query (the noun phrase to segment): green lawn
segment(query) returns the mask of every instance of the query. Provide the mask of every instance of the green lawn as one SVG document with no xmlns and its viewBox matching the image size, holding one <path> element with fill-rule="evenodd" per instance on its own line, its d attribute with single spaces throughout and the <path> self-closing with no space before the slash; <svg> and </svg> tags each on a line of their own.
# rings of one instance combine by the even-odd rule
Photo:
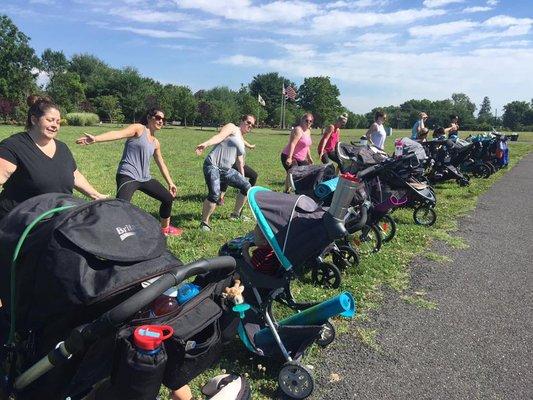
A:
<svg viewBox="0 0 533 400">
<path fill-rule="evenodd" d="M 458 187 L 454 181 L 437 186 L 437 224 L 430 229 L 414 225 L 411 210 L 397 211 L 394 215 L 399 224 L 397 237 L 380 252 L 362 260 L 360 267 L 357 271 L 348 271 L 343 278 L 342 290 L 348 290 L 356 296 L 358 303 L 358 319 L 363 320 L 369 310 L 379 306 L 382 286 L 387 285 L 401 292 L 408 287 L 410 274 L 408 264 L 417 255 L 423 252 L 433 240 L 444 240 L 452 246 L 464 246 L 463 242 L 452 233 L 457 228 L 457 218 L 473 209 L 477 201 L 477 196 L 487 190 L 493 182 L 506 172 L 502 171 L 486 180 L 473 180 L 469 187 Z M 201 206 L 206 190 L 202 172 L 203 157 L 197 157 L 194 152 L 195 145 L 207 139 L 215 129 L 165 128 L 159 135 L 164 156 L 179 192 L 173 208 L 172 224 L 185 228 L 185 232 L 180 238 L 168 238 L 169 249 L 185 263 L 197 258 L 215 256 L 220 246 L 230 239 L 244 234 L 253 228 L 253 222 L 235 222 L 228 219 L 233 206 L 235 191 L 230 188 L 225 205 L 217 210 L 212 221 L 213 232 L 205 233 L 198 230 Z M 103 193 L 114 195 L 116 168 L 122 153 L 123 143 L 106 143 L 83 147 L 73 144 L 85 131 L 95 134 L 105 131 L 110 127 L 93 127 L 89 128 L 63 127 L 58 138 L 67 143 L 73 152 L 79 168 L 96 188 Z M 258 184 L 277 190 L 282 189 L 285 174 L 279 159 L 279 153 L 288 140 L 288 131 L 284 132 L 260 129 L 252 132 L 246 139 L 258 145 L 247 154 L 247 163 L 259 172 Z M 265 360 L 253 358 L 239 342 L 226 350 L 226 356 L 216 368 L 200 377 L 192 385 L 196 388 L 209 377 L 225 369 L 248 373 L 252 379 L 255 399 L 270 399 L 275 397 L 277 367 Z M 304 281 L 294 284 L 296 297 L 308 300 L 322 300 L 339 292 L 317 288 Z M 511 142 L 511 165 L 515 164 L 519 158 L 533 150 L 533 133 L 520 133 L 519 143 Z M 158 203 L 139 192 L 133 199 L 134 204 L 157 216 Z M 356 140 L 363 134 L 364 130 L 342 130 L 343 141 Z M 22 129 L 18 127 L 0 125 L 0 140 Z M 338 331 L 357 335 L 364 341 L 367 336 L 361 332 L 347 332 L 347 323 L 338 319 L 337 324 Z M 393 152 L 393 138 L 410 135 L 409 131 L 396 131 L 392 138 L 387 138 L 386 151 Z M 307 360 L 319 369 L 319 352 L 314 348 Z M 319 139 L 319 131 L 313 137 L 315 150 Z M 268 367 L 266 372 L 259 372 L 258 364 Z M 161 178 L 154 164 L 153 175 Z M 431 252 L 431 259 L 438 259 L 439 255 Z M 425 301 L 422 296 L 418 303 Z M 372 341 L 367 338 L 370 346 Z"/>
</svg>

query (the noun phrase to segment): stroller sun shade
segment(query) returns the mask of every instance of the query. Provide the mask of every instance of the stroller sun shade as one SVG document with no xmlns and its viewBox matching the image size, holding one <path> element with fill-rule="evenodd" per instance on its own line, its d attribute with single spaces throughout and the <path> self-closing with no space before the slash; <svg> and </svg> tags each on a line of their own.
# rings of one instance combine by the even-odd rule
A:
<svg viewBox="0 0 533 400">
<path fill-rule="evenodd" d="M 276 254 L 283 267 L 288 270 L 301 265 L 307 260 L 321 251 L 331 242 L 329 238 L 322 219 L 325 212 L 315 201 L 304 195 L 294 195 L 274 192 L 262 187 L 254 187 L 248 191 L 248 202 L 258 225 Z"/>
</svg>

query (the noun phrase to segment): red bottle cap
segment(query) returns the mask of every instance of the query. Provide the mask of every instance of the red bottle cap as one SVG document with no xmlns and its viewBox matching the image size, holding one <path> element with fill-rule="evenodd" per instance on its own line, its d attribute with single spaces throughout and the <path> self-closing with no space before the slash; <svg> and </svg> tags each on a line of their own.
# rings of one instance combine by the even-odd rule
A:
<svg viewBox="0 0 533 400">
<path fill-rule="evenodd" d="M 339 175 L 344 179 L 354 182 L 359 182 L 359 180 L 356 175 L 349 173 L 343 173 Z"/>
<path fill-rule="evenodd" d="M 135 346 L 140 349 L 149 351 L 154 350 L 160 347 L 161 343 L 165 340 L 171 337 L 173 333 L 173 328 L 167 325 L 143 325 L 136 328 L 133 335 L 134 342 Z"/>
</svg>

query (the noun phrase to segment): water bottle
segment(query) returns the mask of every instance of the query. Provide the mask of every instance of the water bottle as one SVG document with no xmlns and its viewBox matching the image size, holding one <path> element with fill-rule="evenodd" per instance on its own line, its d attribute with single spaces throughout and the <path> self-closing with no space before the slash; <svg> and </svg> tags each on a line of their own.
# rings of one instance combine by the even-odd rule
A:
<svg viewBox="0 0 533 400">
<path fill-rule="evenodd" d="M 172 327 L 165 325 L 143 325 L 136 328 L 131 336 L 123 338 L 118 343 L 118 362 L 112 372 L 109 386 L 103 386 L 96 398 L 104 400 L 122 400 L 139 399 L 148 400 L 155 399 L 158 394 L 164 376 L 168 358 L 163 341 L 174 335 Z"/>
<path fill-rule="evenodd" d="M 177 299 L 178 291 L 178 287 L 172 287 L 166 291 L 160 296 L 154 300 L 151 306 L 151 310 L 152 316 L 160 316 L 165 315 L 177 309 L 179 306 Z"/>
<path fill-rule="evenodd" d="M 172 336 L 173 332 L 173 327 L 166 325 L 143 325 L 136 328 L 133 335 L 133 342 L 138 352 L 145 354 L 154 355 L 158 353 L 162 350 L 162 342 Z"/>
<path fill-rule="evenodd" d="M 360 139 L 360 144 L 363 146 L 367 146 L 368 142 L 367 138 L 365 137 L 367 136 L 362 136 Z"/>
<path fill-rule="evenodd" d="M 397 139 L 395 142 L 395 157 L 401 157 L 403 154 L 403 144 L 401 139 Z"/>
<path fill-rule="evenodd" d="M 190 283 L 185 283 L 178 288 L 177 293 L 177 302 L 181 305 L 185 303 L 196 296 L 200 291 L 200 287 L 197 285 Z"/>
</svg>

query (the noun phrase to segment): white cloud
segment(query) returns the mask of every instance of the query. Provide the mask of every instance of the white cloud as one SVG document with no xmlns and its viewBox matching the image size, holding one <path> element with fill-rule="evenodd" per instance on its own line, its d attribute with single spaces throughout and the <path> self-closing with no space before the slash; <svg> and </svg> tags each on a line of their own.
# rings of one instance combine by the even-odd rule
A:
<svg viewBox="0 0 533 400">
<path fill-rule="evenodd" d="M 124 19 L 144 23 L 176 22 L 186 20 L 191 17 L 183 13 L 171 12 L 165 12 L 153 10 L 124 8 L 114 8 L 104 11 L 111 15 L 118 16 Z"/>
<path fill-rule="evenodd" d="M 531 85 L 523 84 L 530 81 L 530 65 L 533 65 L 533 49 L 524 48 L 506 49 L 500 47 L 475 50 L 463 53 L 453 51 L 414 52 L 374 51 L 354 52 L 350 54 L 336 51 L 324 54 L 312 63 L 303 63 L 294 57 L 266 58 L 249 57 L 243 54 L 219 61 L 229 65 L 248 66 L 256 72 L 258 68 L 262 71 L 283 71 L 284 75 L 296 79 L 311 76 L 331 76 L 336 84 L 351 87 L 353 93 L 372 82 L 373 90 L 360 97 L 350 97 L 347 89 L 342 90 L 348 97 L 342 97 L 343 103 L 355 112 L 366 112 L 373 107 L 388 104 L 399 104 L 411 98 L 443 99 L 451 95 L 451 92 L 463 92 L 480 101 L 485 95 L 502 103 L 515 99 L 529 99 L 531 95 Z M 505 70 L 505 79 L 494 79 L 495 75 L 500 77 Z M 426 62 L 429 60 L 438 60 L 438 62 Z M 383 99 L 383 93 L 387 93 L 387 97 Z M 424 82 L 422 88 L 419 82 Z M 329 61 L 336 60 L 335 64 Z"/>
<path fill-rule="evenodd" d="M 263 60 L 259 58 L 255 57 L 238 54 L 239 55 L 235 55 L 228 57 L 224 57 L 217 60 L 216 62 L 222 64 L 229 64 L 227 65 L 254 67 L 263 65 Z"/>
<path fill-rule="evenodd" d="M 360 13 L 354 13 L 335 10 L 323 15 L 318 16 L 313 18 L 313 28 L 308 34 L 323 34 L 329 31 L 342 31 L 357 28 L 361 28 L 379 25 L 403 25 L 412 23 L 426 18 L 445 14 L 445 10 L 415 9 L 407 9 L 388 13 L 376 13 L 372 12 Z M 290 30 L 284 31 L 290 34 Z"/>
<path fill-rule="evenodd" d="M 29 3 L 32 4 L 52 5 L 53 5 L 57 2 L 54 0 L 30 0 Z"/>
<path fill-rule="evenodd" d="M 435 25 L 431 25 L 421 26 L 409 28 L 409 34 L 414 37 L 437 37 L 448 36 L 466 32 L 479 25 L 478 23 L 468 20 L 462 20 L 458 21 L 453 21 Z"/>
<path fill-rule="evenodd" d="M 228 0 L 224 1 L 200 0 L 183 0 L 177 3 L 179 7 L 186 9 L 193 9 L 223 17 L 230 20 L 237 20 L 244 21 L 248 23 L 259 22 L 292 22 L 297 21 L 318 13 L 319 7 L 315 4 L 308 2 L 296 0 L 292 1 L 276 1 L 257 6 L 253 6 L 251 1 L 247 0 Z"/>
<path fill-rule="evenodd" d="M 487 5 L 492 6 L 496 6 L 499 2 L 499 0 L 487 0 Z"/>
<path fill-rule="evenodd" d="M 498 15 L 485 20 L 484 24 L 488 26 L 505 27 L 515 25 L 533 25 L 533 19 L 529 18 L 517 18 L 505 15 Z"/>
<path fill-rule="evenodd" d="M 472 13 L 483 12 L 492 10 L 492 7 L 479 6 L 476 6 L 472 7 L 468 7 L 464 9 L 463 8 L 463 13 Z"/>
<path fill-rule="evenodd" d="M 195 35 L 186 32 L 176 31 L 157 30 L 153 29 L 147 29 L 128 27 L 114 27 L 110 29 L 121 31 L 125 31 L 148 37 L 164 39 L 177 38 L 199 39 L 199 37 Z"/>
<path fill-rule="evenodd" d="M 430 8 L 437 8 L 445 6 L 449 4 L 456 3 L 461 3 L 465 0 L 424 0 L 423 3 L 424 6 Z"/>
<path fill-rule="evenodd" d="M 348 42 L 344 43 L 344 47 L 364 47 L 373 46 L 378 47 L 383 46 L 384 43 L 389 41 L 398 35 L 394 33 L 367 33 L 358 37 L 353 41 Z"/>
</svg>

